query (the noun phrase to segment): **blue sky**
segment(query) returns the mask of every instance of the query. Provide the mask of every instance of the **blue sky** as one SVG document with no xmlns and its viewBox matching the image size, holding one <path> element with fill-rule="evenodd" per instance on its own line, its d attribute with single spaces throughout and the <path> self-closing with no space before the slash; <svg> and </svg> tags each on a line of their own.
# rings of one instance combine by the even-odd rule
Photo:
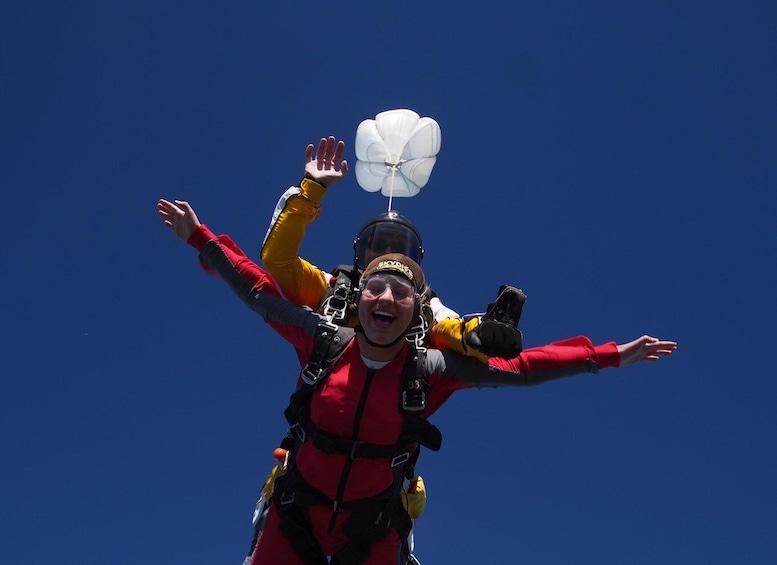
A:
<svg viewBox="0 0 777 565">
<path fill-rule="evenodd" d="M 164 229 L 154 207 L 159 197 L 188 199 L 214 232 L 228 232 L 255 259 L 278 195 L 302 176 L 304 146 L 329 133 L 347 141 L 350 163 L 356 126 L 383 110 L 405 107 L 436 119 L 442 128 L 442 148 L 430 181 L 418 196 L 394 204 L 423 230 L 426 275 L 446 304 L 462 313 L 482 310 L 504 282 L 522 287 L 528 296 L 521 327 L 529 346 L 577 335 L 624 342 L 646 333 L 680 342 L 678 353 L 656 364 L 604 371 L 526 389 L 466 391 L 453 398 L 434 418 L 446 437 L 441 453 L 425 453 L 419 466 L 429 489 L 428 509 L 417 525 L 417 554 L 423 564 L 775 563 L 777 507 L 773 362 L 777 250 L 775 8 L 770 2 L 514 2 L 508 7 L 486 2 L 291 3 L 164 1 L 60 3 L 31 0 L 4 8 L 0 24 L 0 185 L 4 197 L 0 393 L 0 562 L 15 565 L 41 560 L 70 564 L 240 563 L 249 543 L 251 510 L 284 428 L 282 413 L 298 372 L 293 351 L 199 266 L 195 254 Z M 325 268 L 350 259 L 352 238 L 366 219 L 386 209 L 383 197 L 360 190 L 352 174 L 328 193 L 320 219 L 309 228 L 302 255 Z"/>
</svg>

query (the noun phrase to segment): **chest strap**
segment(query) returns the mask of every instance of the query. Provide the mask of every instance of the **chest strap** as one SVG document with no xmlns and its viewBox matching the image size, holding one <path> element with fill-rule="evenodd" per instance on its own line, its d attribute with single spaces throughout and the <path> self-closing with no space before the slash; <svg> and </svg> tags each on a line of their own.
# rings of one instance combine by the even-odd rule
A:
<svg viewBox="0 0 777 565">
<path fill-rule="evenodd" d="M 348 439 L 320 430 L 309 418 L 298 422 L 295 428 L 299 440 L 304 443 L 306 437 L 310 439 L 315 447 L 326 454 L 339 453 L 346 454 L 351 460 L 372 459 L 391 459 L 391 467 L 402 464 L 408 461 L 416 442 L 406 443 L 399 443 L 391 445 L 383 445 Z"/>
</svg>

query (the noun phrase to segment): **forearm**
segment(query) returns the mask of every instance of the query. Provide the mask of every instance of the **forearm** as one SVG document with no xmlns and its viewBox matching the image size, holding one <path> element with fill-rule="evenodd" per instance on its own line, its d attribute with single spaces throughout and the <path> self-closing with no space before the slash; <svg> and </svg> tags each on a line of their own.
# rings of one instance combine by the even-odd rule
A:
<svg viewBox="0 0 777 565">
<path fill-rule="evenodd" d="M 433 356 L 430 350 L 430 363 L 442 363 L 442 366 L 430 366 L 430 369 L 442 369 L 444 373 L 436 373 L 454 378 L 462 382 L 479 387 L 528 386 L 583 373 L 596 373 L 601 368 L 618 366 L 619 356 L 614 342 L 595 347 L 588 338 L 578 337 L 544 346 L 525 350 L 517 358 L 508 360 L 493 358 L 486 364 L 448 352 L 439 352 Z"/>
<path fill-rule="evenodd" d="M 269 323 L 302 328 L 305 335 L 313 335 L 318 324 L 319 317 L 308 310 L 282 299 L 276 286 L 269 274 L 248 258 L 236 244 L 226 235 L 216 236 L 204 224 L 193 233 L 188 242 L 194 247 L 200 250 L 200 260 L 204 267 L 222 278 L 238 297 L 242 301 Z"/>
<path fill-rule="evenodd" d="M 316 309 L 328 286 L 328 275 L 310 263 L 299 257 L 299 251 L 308 224 L 315 220 L 320 212 L 320 202 L 325 193 L 325 187 L 309 179 L 303 179 L 298 187 L 291 187 L 279 200 L 262 247 L 261 258 L 266 269 L 277 282 L 285 296 L 291 301 Z"/>
</svg>

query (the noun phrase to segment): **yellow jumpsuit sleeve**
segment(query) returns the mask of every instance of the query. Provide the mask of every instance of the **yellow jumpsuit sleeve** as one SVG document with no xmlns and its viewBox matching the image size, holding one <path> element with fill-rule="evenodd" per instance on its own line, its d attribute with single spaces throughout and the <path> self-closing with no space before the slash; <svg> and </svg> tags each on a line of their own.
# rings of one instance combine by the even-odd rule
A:
<svg viewBox="0 0 777 565">
<path fill-rule="evenodd" d="M 465 334 L 475 329 L 479 323 L 479 318 L 473 318 L 465 322 L 462 318 L 448 318 L 437 322 L 432 327 L 430 333 L 430 339 L 432 347 L 459 353 L 476 359 L 483 363 L 488 363 L 489 357 L 471 348 L 466 346 L 464 339 Z"/>
<path fill-rule="evenodd" d="M 325 187 L 310 179 L 303 179 L 298 187 L 292 187 L 282 196 L 277 205 L 262 247 L 261 258 L 265 268 L 277 282 L 281 290 L 287 299 L 297 304 L 309 306 L 313 310 L 317 309 L 329 286 L 329 275 L 314 265 L 299 257 L 299 251 L 307 226 L 317 218 L 320 212 L 320 202 L 326 191 Z"/>
</svg>

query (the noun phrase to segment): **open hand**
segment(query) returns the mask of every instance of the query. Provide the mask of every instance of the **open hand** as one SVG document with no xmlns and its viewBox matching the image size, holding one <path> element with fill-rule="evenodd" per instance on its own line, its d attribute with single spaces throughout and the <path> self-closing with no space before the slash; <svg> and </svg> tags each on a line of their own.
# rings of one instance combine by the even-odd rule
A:
<svg viewBox="0 0 777 565">
<path fill-rule="evenodd" d="M 175 200 L 174 203 L 161 198 L 157 205 L 159 214 L 164 220 L 164 224 L 173 231 L 178 238 L 186 243 L 191 235 L 201 224 L 191 206 L 185 201 Z"/>
<path fill-rule="evenodd" d="M 342 140 L 338 142 L 333 135 L 326 138 L 322 138 L 319 142 L 315 157 L 313 156 L 314 144 L 308 144 L 305 154 L 305 176 L 310 178 L 322 185 L 327 187 L 341 180 L 348 173 L 348 168 L 347 161 L 342 159 L 345 144 Z"/>
<path fill-rule="evenodd" d="M 663 356 L 667 356 L 674 352 L 677 348 L 677 343 L 672 341 L 662 341 L 649 335 L 645 335 L 628 343 L 617 346 L 620 356 L 620 367 L 622 367 L 644 361 L 657 361 Z"/>
</svg>

